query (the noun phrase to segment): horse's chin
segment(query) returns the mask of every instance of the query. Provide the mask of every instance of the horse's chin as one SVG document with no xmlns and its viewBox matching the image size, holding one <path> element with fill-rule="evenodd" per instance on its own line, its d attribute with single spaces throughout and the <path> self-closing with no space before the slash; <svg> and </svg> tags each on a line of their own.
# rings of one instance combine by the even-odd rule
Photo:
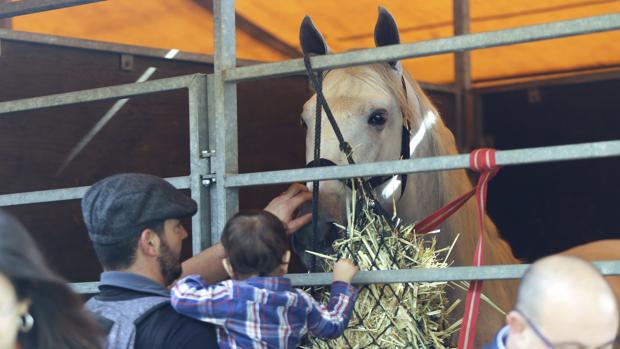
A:
<svg viewBox="0 0 620 349">
<path fill-rule="evenodd" d="M 317 224 L 316 234 L 314 231 L 312 223 L 306 225 L 299 230 L 293 235 L 292 244 L 293 249 L 296 255 L 300 258 L 307 270 L 315 272 L 325 271 L 324 260 L 316 255 L 306 252 L 309 251 L 324 255 L 331 255 L 335 252 L 332 247 L 334 241 L 342 237 L 341 230 L 333 223 L 320 218 Z"/>
<path fill-rule="evenodd" d="M 332 248 L 333 242 L 342 237 L 341 232 L 337 225 L 342 226 L 346 225 L 346 214 L 345 199 L 346 195 L 350 195 L 348 188 L 339 181 L 325 181 L 320 184 L 318 219 L 316 233 L 311 223 L 303 227 L 293 235 L 292 246 L 295 253 L 301 260 L 307 269 L 311 271 L 324 271 L 324 266 L 323 259 L 305 251 L 310 251 L 325 255 L 332 255 L 334 252 Z M 304 214 L 312 211 L 312 205 L 309 203 L 302 207 L 300 214 Z M 311 185 L 308 186 L 313 189 Z"/>
</svg>

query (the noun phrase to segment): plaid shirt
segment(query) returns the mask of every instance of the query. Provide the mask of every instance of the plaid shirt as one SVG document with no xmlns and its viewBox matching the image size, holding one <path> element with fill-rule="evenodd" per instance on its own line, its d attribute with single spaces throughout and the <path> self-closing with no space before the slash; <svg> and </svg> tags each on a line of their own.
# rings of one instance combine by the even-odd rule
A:
<svg viewBox="0 0 620 349">
<path fill-rule="evenodd" d="M 190 275 L 177 283 L 171 291 L 171 302 L 174 309 L 180 313 L 202 321 L 218 325 L 218 340 L 220 348 L 296 348 L 300 343 L 301 339 L 308 331 L 317 337 L 330 338 L 340 336 L 346 328 L 352 313 L 357 292 L 350 284 L 340 281 L 332 283 L 330 300 L 328 306 L 323 306 L 306 293 L 292 287 L 289 279 L 282 277 L 256 277 L 241 281 L 228 280 L 215 285 L 207 285 L 199 275 Z"/>
</svg>

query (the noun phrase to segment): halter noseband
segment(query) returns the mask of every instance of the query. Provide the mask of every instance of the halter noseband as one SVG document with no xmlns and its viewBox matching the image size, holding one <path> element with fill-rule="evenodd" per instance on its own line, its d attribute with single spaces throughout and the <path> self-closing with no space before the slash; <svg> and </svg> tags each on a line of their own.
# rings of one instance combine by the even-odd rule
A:
<svg viewBox="0 0 620 349">
<path fill-rule="evenodd" d="M 374 176 L 365 181 L 374 189 L 384 184 L 390 180 L 395 176 L 400 176 L 401 186 L 401 198 L 404 193 L 407 183 L 407 174 L 400 174 L 396 175 Z M 402 126 L 401 147 L 401 159 L 410 159 L 410 149 L 409 145 L 410 139 L 410 131 L 404 126 Z M 318 158 L 307 163 L 306 168 L 318 167 L 337 166 L 334 162 L 328 159 L 322 158 Z M 345 181 L 345 184 L 349 187 L 351 187 L 351 181 Z"/>
</svg>

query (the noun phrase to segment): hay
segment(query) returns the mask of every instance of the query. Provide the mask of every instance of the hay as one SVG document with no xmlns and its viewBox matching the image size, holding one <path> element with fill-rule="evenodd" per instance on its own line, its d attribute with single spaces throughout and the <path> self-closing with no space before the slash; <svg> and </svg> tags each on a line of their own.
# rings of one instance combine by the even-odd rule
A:
<svg viewBox="0 0 620 349">
<path fill-rule="evenodd" d="M 365 285 L 360 291 L 352 318 L 343 336 L 327 341 L 311 338 L 310 343 L 304 348 L 365 348 L 369 347 L 382 348 L 448 348 L 450 336 L 459 330 L 461 320 L 450 323 L 449 316 L 461 300 L 450 303 L 446 296 L 447 282 L 384 284 Z M 448 257 L 453 246 L 437 249 L 435 237 L 427 235 L 424 239 L 416 235 L 414 226 L 397 226 L 393 229 L 381 215 L 376 214 L 367 204 L 358 213 L 362 217 L 354 217 L 357 210 L 354 190 L 347 227 L 341 227 L 345 233 L 345 237 L 333 243 L 334 255 L 328 256 L 313 252 L 310 253 L 324 260 L 325 270 L 331 271 L 334 263 L 338 258 L 350 258 L 358 262 L 361 270 L 386 270 L 424 268 L 446 268 L 449 264 Z M 329 298 L 329 289 L 324 289 L 317 294 L 320 300 L 326 302 Z"/>
</svg>

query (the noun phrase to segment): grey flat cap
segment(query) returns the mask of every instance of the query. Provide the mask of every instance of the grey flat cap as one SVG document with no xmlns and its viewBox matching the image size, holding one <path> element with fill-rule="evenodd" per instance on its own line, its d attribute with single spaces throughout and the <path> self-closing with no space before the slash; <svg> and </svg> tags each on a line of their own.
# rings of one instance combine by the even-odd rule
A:
<svg viewBox="0 0 620 349">
<path fill-rule="evenodd" d="M 83 218 L 91 240 L 101 244 L 112 244 L 128 240 L 135 237 L 145 228 L 160 221 L 173 218 L 181 218 L 194 215 L 197 210 L 196 202 L 182 193 L 168 182 L 156 176 L 136 173 L 125 173 L 108 177 L 92 185 L 83 198 L 81 203 Z"/>
</svg>

